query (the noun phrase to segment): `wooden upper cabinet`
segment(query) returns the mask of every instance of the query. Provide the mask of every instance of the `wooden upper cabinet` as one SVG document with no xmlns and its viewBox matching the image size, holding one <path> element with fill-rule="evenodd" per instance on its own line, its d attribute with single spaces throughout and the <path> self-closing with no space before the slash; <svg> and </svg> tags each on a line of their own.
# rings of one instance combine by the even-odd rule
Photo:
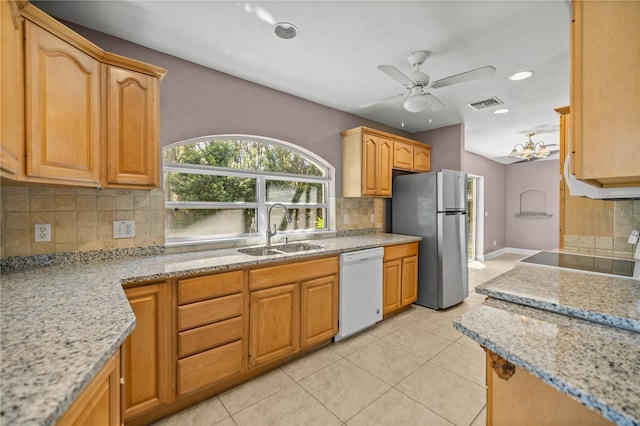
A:
<svg viewBox="0 0 640 426">
<path fill-rule="evenodd" d="M 362 160 L 363 177 L 361 194 L 365 196 L 376 196 L 387 197 L 391 195 L 391 174 L 392 142 L 375 136 L 367 135 L 363 135 L 363 148 L 364 156 Z"/>
<path fill-rule="evenodd" d="M 392 197 L 392 169 L 407 171 L 430 171 L 430 145 L 418 142 L 392 134 L 364 127 L 359 127 L 342 132 L 343 142 L 343 197 Z"/>
<path fill-rule="evenodd" d="M 1 39 L 0 60 L 0 73 L 1 77 L 0 85 L 0 170 L 3 176 L 15 179 L 18 175 L 23 175 L 24 143 L 24 114 L 23 47 L 23 21 L 19 15 L 16 3 L 7 1 L 0 1 L 0 35 Z"/>
<path fill-rule="evenodd" d="M 80 185 L 99 186 L 100 136 L 100 62 L 82 51 L 29 21 L 25 21 L 26 137 L 26 176 L 71 182 Z"/>
<path fill-rule="evenodd" d="M 423 146 L 426 144 L 422 144 L 414 146 L 414 162 L 413 171 L 420 172 L 430 172 L 430 154 L 431 148 L 428 146 Z"/>
<path fill-rule="evenodd" d="M 611 186 L 640 185 L 640 77 L 640 1 L 581 1 L 572 1 L 573 17 L 571 36 L 571 138 L 574 161 L 573 167 L 576 178 L 601 186 Z"/>
<path fill-rule="evenodd" d="M 135 186 L 156 188 L 158 184 L 159 167 L 158 148 L 158 79 L 149 75 L 113 66 L 105 66 L 107 83 L 107 128 L 106 141 L 107 161 L 105 186 L 117 187 L 123 185 L 128 187 Z"/>
<path fill-rule="evenodd" d="M 122 187 L 148 189 L 158 188 L 159 178 L 159 81 L 166 73 L 165 69 L 106 52 L 24 0 L 1 1 L 1 59 L 2 89 L 0 99 L 0 170 L 3 177 L 19 181 L 95 187 Z"/>
<path fill-rule="evenodd" d="M 393 168 L 397 169 L 408 170 L 413 170 L 414 166 L 414 145 L 402 142 L 394 142 Z"/>
</svg>

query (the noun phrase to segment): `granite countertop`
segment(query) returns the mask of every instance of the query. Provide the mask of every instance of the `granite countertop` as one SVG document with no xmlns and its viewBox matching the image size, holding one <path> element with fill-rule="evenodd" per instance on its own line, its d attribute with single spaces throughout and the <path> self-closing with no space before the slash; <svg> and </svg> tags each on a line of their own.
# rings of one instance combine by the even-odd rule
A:
<svg viewBox="0 0 640 426">
<path fill-rule="evenodd" d="M 495 299 L 490 299 L 479 306 L 467 312 L 454 321 L 454 327 L 483 346 L 512 363 L 525 369 L 544 382 L 599 412 L 606 418 L 619 425 L 636 425 L 640 423 L 640 364 L 638 360 L 640 349 L 640 333 L 617 328 L 543 310 Z"/>
<path fill-rule="evenodd" d="M 542 267 L 519 262 L 513 269 L 476 287 L 475 292 L 492 297 L 587 320 L 640 332 L 640 280 L 636 279 L 617 277 L 549 267 Z"/>
<path fill-rule="evenodd" d="M 315 240 L 311 242 L 324 247 L 313 251 L 255 257 L 239 253 L 235 248 L 68 265 L 58 265 L 25 270 L 3 271 L 1 283 L 0 320 L 2 324 L 0 353 L 1 367 L 0 379 L 1 385 L 0 424 L 47 425 L 55 423 L 113 353 L 133 330 L 135 319 L 122 287 L 127 284 L 217 271 L 333 254 L 361 249 L 419 241 L 420 237 L 389 234 L 366 234 L 358 236 Z"/>
</svg>

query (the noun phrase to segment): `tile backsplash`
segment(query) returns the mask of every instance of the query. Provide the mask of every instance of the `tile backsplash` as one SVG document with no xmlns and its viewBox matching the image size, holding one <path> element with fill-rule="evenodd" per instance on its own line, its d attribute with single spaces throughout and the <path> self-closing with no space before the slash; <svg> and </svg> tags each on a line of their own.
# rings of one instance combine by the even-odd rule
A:
<svg viewBox="0 0 640 426">
<path fill-rule="evenodd" d="M 98 250 L 156 246 L 164 246 L 164 200 L 163 191 L 76 188 L 45 186 L 19 186 L 3 185 L 0 189 L 1 214 L 0 219 L 1 238 L 0 243 L 0 258 L 18 256 L 30 256 L 42 254 L 78 252 Z M 336 198 L 335 229 L 338 233 L 380 232 L 384 230 L 385 217 L 384 200 L 371 198 Z M 117 220 L 135 220 L 135 238 L 113 239 L 113 223 Z M 34 242 L 34 224 L 51 224 L 51 242 Z"/>
<path fill-rule="evenodd" d="M 602 211 L 602 214 L 606 216 L 613 216 L 614 222 L 614 226 L 613 235 L 607 236 L 585 235 L 564 235 L 564 248 L 571 251 L 593 254 L 611 255 L 628 257 L 632 255 L 635 249 L 634 245 L 628 243 L 628 238 L 633 229 L 640 230 L 640 200 L 623 200 L 613 202 L 613 210 Z"/>
<path fill-rule="evenodd" d="M 0 190 L 2 211 L 0 228 L 2 232 L 0 250 L 0 257 L 23 256 L 42 254 L 152 246 L 164 244 L 164 200 L 162 191 L 73 188 L 46 186 L 13 186 L 3 185 Z M 135 238 L 113 239 L 113 223 L 117 220 L 135 220 Z M 34 242 L 34 224 L 50 224 L 51 234 L 51 242 Z"/>
</svg>

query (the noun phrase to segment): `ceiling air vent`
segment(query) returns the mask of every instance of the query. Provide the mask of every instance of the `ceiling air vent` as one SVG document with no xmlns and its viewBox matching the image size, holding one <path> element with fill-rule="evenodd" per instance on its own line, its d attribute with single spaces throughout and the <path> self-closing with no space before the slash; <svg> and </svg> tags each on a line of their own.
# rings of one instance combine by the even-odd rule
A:
<svg viewBox="0 0 640 426">
<path fill-rule="evenodd" d="M 467 104 L 468 106 L 477 111 L 480 110 L 491 107 L 499 105 L 502 105 L 503 103 L 499 98 L 495 97 L 491 97 L 491 98 L 476 102 Z"/>
</svg>

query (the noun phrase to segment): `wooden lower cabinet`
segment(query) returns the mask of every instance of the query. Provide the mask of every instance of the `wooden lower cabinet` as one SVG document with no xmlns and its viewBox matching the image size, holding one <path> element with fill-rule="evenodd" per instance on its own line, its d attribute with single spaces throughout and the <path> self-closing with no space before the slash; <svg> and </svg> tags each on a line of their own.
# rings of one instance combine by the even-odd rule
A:
<svg viewBox="0 0 640 426">
<path fill-rule="evenodd" d="M 294 353 L 300 349 L 300 323 L 299 284 L 290 284 L 251 292 L 250 311 L 249 368 L 270 362 Z"/>
<path fill-rule="evenodd" d="M 383 315 L 386 316 L 409 306 L 417 299 L 418 249 L 418 242 L 385 247 L 385 251 L 383 263 Z"/>
<path fill-rule="evenodd" d="M 338 332 L 339 264 L 337 256 L 332 256 L 222 272 L 138 285 L 124 290 L 136 317 L 136 327 L 122 346 L 122 363 L 124 382 L 122 402 L 124 423 L 133 425 L 148 424 L 253 378 L 305 352 L 310 351 L 329 341 Z"/>
<path fill-rule="evenodd" d="M 58 426 L 75 425 L 81 426 L 84 425 L 119 426 L 121 424 L 120 385 L 120 350 L 118 350 L 107 362 L 85 389 L 58 421 Z"/>
<path fill-rule="evenodd" d="M 191 397 L 199 392 L 204 392 L 242 374 L 245 368 L 245 318 L 244 311 L 245 273 L 241 270 L 236 270 L 177 280 L 177 303 L 177 398 Z"/>
<path fill-rule="evenodd" d="M 574 425 L 609 425 L 613 424 L 595 411 L 588 408 L 572 398 L 540 380 L 524 369 L 509 363 L 490 351 L 486 350 L 487 415 L 486 422 L 487 426 Z M 504 368 L 493 368 L 493 360 Z"/>
<path fill-rule="evenodd" d="M 270 363 L 294 354 L 304 349 L 331 339 L 337 333 L 338 309 L 338 257 L 319 259 L 254 269 L 249 271 L 250 302 L 249 353 L 249 369 Z"/>
<path fill-rule="evenodd" d="M 301 283 L 301 344 L 302 348 L 306 348 L 330 339 L 338 333 L 338 319 L 339 293 L 337 275 L 330 275 L 318 279 L 305 281 Z"/>
<path fill-rule="evenodd" d="M 242 341 L 240 340 L 185 358 L 178 360 L 178 394 L 182 396 L 198 389 L 218 383 L 225 379 L 239 375 L 243 370 L 243 348 Z"/>
<path fill-rule="evenodd" d="M 122 346 L 122 358 L 124 382 L 123 401 L 123 416 L 125 422 L 167 403 L 173 399 L 173 389 L 171 375 L 171 286 L 169 280 L 126 289 L 125 292 L 136 318 L 136 325 L 131 335 L 127 338 Z"/>
</svg>

